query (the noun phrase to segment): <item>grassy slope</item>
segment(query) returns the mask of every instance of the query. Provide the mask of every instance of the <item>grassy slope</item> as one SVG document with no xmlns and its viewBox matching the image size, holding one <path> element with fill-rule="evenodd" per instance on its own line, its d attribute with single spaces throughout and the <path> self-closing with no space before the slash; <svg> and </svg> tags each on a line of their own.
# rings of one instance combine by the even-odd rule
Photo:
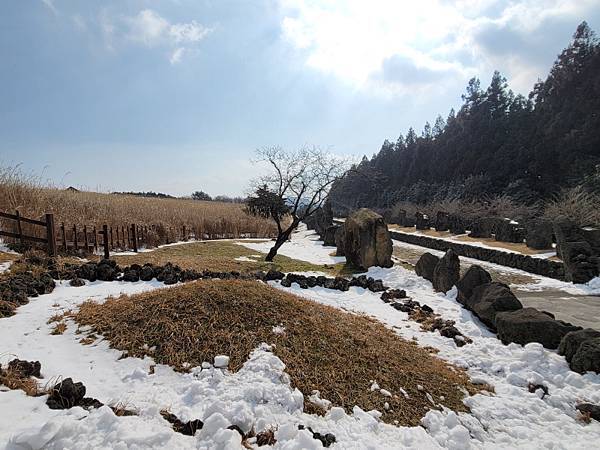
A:
<svg viewBox="0 0 600 450">
<path fill-rule="evenodd" d="M 463 371 L 449 366 L 412 342 L 405 341 L 380 323 L 363 316 L 348 313 L 301 298 L 253 281 L 234 281 L 204 280 L 172 288 L 109 300 L 101 305 L 91 302 L 84 303 L 74 318 L 79 324 L 92 326 L 94 332 L 102 334 L 114 347 L 142 357 L 144 344 L 157 349 L 152 355 L 158 362 L 182 368 L 184 361 L 198 366 L 204 361 L 212 361 L 217 354 L 228 354 L 231 359 L 230 369 L 236 371 L 243 365 L 251 351 L 263 342 L 275 344 L 274 351 L 285 363 L 293 385 L 297 387 L 307 396 L 318 389 L 323 397 L 350 412 L 355 404 L 366 410 L 375 409 L 384 412 L 383 420 L 392 423 L 397 420 L 401 425 L 417 425 L 420 418 L 432 407 L 424 392 L 430 393 L 435 400 L 454 410 L 466 410 L 462 400 L 464 390 L 475 392 Z M 370 390 L 371 379 L 395 395 L 391 398 Z M 279 335 L 271 332 L 275 325 L 285 326 L 285 334 Z M 308 412 L 317 412 L 318 407 L 307 404 Z M 388 401 L 392 409 L 386 411 L 383 404 Z M 402 396 L 400 388 L 407 391 L 409 398 Z M 418 390 L 417 385 L 423 386 L 425 392 Z"/>
<path fill-rule="evenodd" d="M 146 263 L 161 264 L 168 262 L 181 266 L 179 267 L 199 270 L 230 271 L 234 270 L 242 272 L 261 270 L 268 270 L 272 268 L 286 272 L 311 271 L 320 271 L 332 274 L 351 272 L 343 264 L 329 265 L 319 265 L 294 259 L 281 255 L 277 255 L 273 263 L 267 263 L 264 259 L 265 255 L 255 250 L 252 250 L 231 241 L 207 241 L 205 242 L 197 242 L 160 248 L 151 252 L 146 252 L 128 256 L 115 256 L 114 259 L 122 266 L 135 263 L 140 264 Z M 243 256 L 247 257 L 251 255 L 262 255 L 255 262 L 245 261 L 236 261 L 235 258 Z"/>
</svg>

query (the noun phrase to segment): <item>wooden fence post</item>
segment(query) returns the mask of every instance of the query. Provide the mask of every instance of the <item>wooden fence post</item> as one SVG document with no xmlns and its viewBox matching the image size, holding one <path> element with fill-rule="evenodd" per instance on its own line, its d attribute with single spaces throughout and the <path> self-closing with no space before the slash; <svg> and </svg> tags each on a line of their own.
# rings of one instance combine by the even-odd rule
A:
<svg viewBox="0 0 600 450">
<path fill-rule="evenodd" d="M 114 248 L 113 233 L 113 228 L 111 225 L 110 230 L 110 247 L 113 248 Z"/>
<path fill-rule="evenodd" d="M 83 229 L 84 233 L 84 237 L 85 253 L 88 253 L 90 248 L 89 243 L 87 228 L 87 225 L 84 225 Z"/>
<path fill-rule="evenodd" d="M 46 227 L 48 250 L 48 254 L 53 257 L 57 254 L 55 229 L 54 216 L 52 213 L 46 213 Z"/>
<path fill-rule="evenodd" d="M 131 226 L 131 231 L 132 243 L 133 251 L 137 253 L 138 251 L 137 232 L 136 226 L 137 225 L 133 224 Z"/>
<path fill-rule="evenodd" d="M 76 254 L 78 251 L 78 244 L 77 229 L 76 225 L 73 225 L 73 239 L 74 247 Z"/>
<path fill-rule="evenodd" d="M 93 227 L 94 243 L 94 251 L 97 252 L 98 250 L 98 236 L 96 226 Z"/>
<path fill-rule="evenodd" d="M 65 222 L 61 223 L 61 230 L 63 243 L 63 247 L 66 253 L 67 249 L 67 243 L 65 227 L 64 223 Z"/>
<path fill-rule="evenodd" d="M 109 259 L 110 253 L 109 248 L 109 244 L 108 237 L 109 239 L 108 227 L 107 225 L 103 225 L 103 232 L 102 230 L 103 236 L 104 256 L 105 259 Z M 112 228 L 111 227 L 111 232 L 112 232 Z M 112 233 L 111 234 L 111 239 L 112 237 Z"/>
<path fill-rule="evenodd" d="M 20 213 L 17 209 L 15 214 L 17 218 L 16 220 L 17 224 L 17 231 L 19 242 L 22 246 L 23 242 L 23 237 L 21 220 Z"/>
</svg>

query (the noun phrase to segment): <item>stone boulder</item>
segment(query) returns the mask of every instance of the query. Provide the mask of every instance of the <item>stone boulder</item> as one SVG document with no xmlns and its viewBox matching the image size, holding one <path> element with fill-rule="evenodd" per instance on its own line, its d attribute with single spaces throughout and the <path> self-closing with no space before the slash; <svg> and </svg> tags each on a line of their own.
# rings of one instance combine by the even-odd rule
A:
<svg viewBox="0 0 600 450">
<path fill-rule="evenodd" d="M 470 237 L 479 238 L 489 238 L 496 233 L 496 230 L 499 225 L 504 219 L 496 217 L 484 217 L 477 220 L 473 221 L 469 235 Z"/>
<path fill-rule="evenodd" d="M 526 233 L 524 228 L 517 223 L 513 221 L 508 219 L 503 220 L 498 222 L 495 229 L 495 240 L 502 242 L 519 243 L 523 243 Z"/>
<path fill-rule="evenodd" d="M 392 213 L 390 219 L 390 223 L 398 225 L 403 226 L 406 218 L 406 211 L 402 209 L 397 209 L 399 210 L 392 210 Z"/>
<path fill-rule="evenodd" d="M 458 290 L 457 301 L 462 304 L 465 304 L 471 296 L 473 291 L 476 287 L 484 284 L 491 283 L 492 279 L 490 274 L 484 269 L 477 265 L 472 265 L 466 272 L 456 285 Z"/>
<path fill-rule="evenodd" d="M 554 319 L 549 315 L 534 308 L 523 308 L 515 311 L 501 312 L 496 315 L 496 325 L 498 337 L 505 345 L 513 342 L 523 345 L 533 342 L 541 343 L 545 348 L 554 349 L 558 348 L 562 339 L 567 333 L 581 329 L 568 323 Z"/>
<path fill-rule="evenodd" d="M 571 360 L 570 366 L 572 370 L 582 374 L 588 371 L 600 373 L 600 337 L 596 337 L 585 341 L 581 344 Z"/>
<path fill-rule="evenodd" d="M 347 261 L 355 267 L 361 269 L 366 269 L 372 266 L 391 267 L 393 264 L 391 260 L 392 250 L 392 240 L 386 224 L 382 217 L 373 211 L 365 208 L 362 208 L 351 214 L 346 220 L 345 227 L 344 251 Z"/>
<path fill-rule="evenodd" d="M 344 225 L 342 225 L 337 228 L 334 237 L 336 249 L 336 256 L 345 256 L 345 248 L 344 250 L 345 242 L 345 229 Z"/>
<path fill-rule="evenodd" d="M 438 211 L 436 215 L 435 227 L 436 231 L 440 232 L 443 231 L 447 231 L 449 228 L 449 214 L 443 211 Z"/>
<path fill-rule="evenodd" d="M 565 276 L 565 280 L 575 283 L 585 283 L 589 281 L 600 274 L 600 255 L 594 245 L 594 234 L 588 235 L 585 230 L 580 229 L 575 223 L 564 217 L 559 217 L 553 224 L 554 232 L 557 243 L 557 254 L 563 261 Z"/>
<path fill-rule="evenodd" d="M 415 225 L 417 230 L 426 230 L 430 229 L 430 224 L 429 217 L 425 214 L 418 212 L 416 213 L 415 214 L 415 221 L 416 225 Z"/>
<path fill-rule="evenodd" d="M 76 405 L 82 401 L 85 396 L 86 390 L 85 386 L 80 382 L 74 383 L 72 378 L 66 378 L 51 389 L 49 397 L 47 399 L 46 403 L 50 409 L 68 409 Z"/>
<path fill-rule="evenodd" d="M 428 280 L 428 281 L 433 282 L 434 270 L 440 260 L 438 257 L 426 251 L 420 258 L 415 266 L 415 271 L 417 275 Z"/>
<path fill-rule="evenodd" d="M 477 317 L 487 326 L 492 330 L 496 330 L 496 320 L 499 313 L 519 310 L 523 307 L 521 303 L 511 291 L 509 287 L 505 284 L 497 282 L 490 282 L 473 288 L 471 297 L 466 300 L 465 305 L 468 309 L 472 310 Z"/>
<path fill-rule="evenodd" d="M 583 414 L 588 416 L 592 419 L 597 420 L 595 421 L 600 421 L 600 406 L 594 404 L 588 403 L 581 403 L 576 406 L 576 409 L 579 411 Z"/>
<path fill-rule="evenodd" d="M 324 246 L 336 246 L 335 235 L 339 227 L 341 226 L 337 225 L 333 225 L 326 228 L 323 236 Z"/>
<path fill-rule="evenodd" d="M 534 220 L 527 223 L 526 230 L 526 243 L 527 247 L 538 250 L 551 249 L 553 241 L 553 231 L 551 222 L 543 220 Z"/>
<path fill-rule="evenodd" d="M 559 355 L 563 355 L 569 364 L 572 361 L 573 357 L 583 342 L 592 339 L 600 337 L 600 332 L 589 328 L 583 330 L 568 332 L 560 342 L 558 351 Z"/>
<path fill-rule="evenodd" d="M 103 281 L 115 281 L 121 269 L 117 266 L 116 261 L 107 259 L 103 259 L 98 263 L 96 272 L 97 276 L 97 279 Z"/>
<path fill-rule="evenodd" d="M 464 219 L 458 215 L 454 214 L 450 214 L 448 218 L 448 223 L 449 231 L 453 234 L 464 234 L 466 231 L 466 224 Z"/>
<path fill-rule="evenodd" d="M 458 255 L 451 249 L 449 249 L 436 265 L 434 269 L 432 283 L 435 290 L 439 292 L 447 292 L 459 281 L 460 275 L 460 263 Z"/>
</svg>

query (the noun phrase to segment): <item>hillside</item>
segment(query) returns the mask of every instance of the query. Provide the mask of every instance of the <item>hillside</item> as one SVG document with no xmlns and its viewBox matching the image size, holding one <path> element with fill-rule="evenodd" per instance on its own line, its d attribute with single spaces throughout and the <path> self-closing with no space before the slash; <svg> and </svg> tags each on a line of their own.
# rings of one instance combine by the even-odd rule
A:
<svg viewBox="0 0 600 450">
<path fill-rule="evenodd" d="M 419 204 L 450 199 L 471 200 L 489 196 L 506 195 L 518 202 L 528 204 L 550 197 L 562 188 L 583 185 L 585 189 L 598 192 L 600 188 L 600 42 L 584 21 L 577 29 L 570 44 L 559 55 L 545 80 L 537 82 L 527 98 L 510 90 L 506 80 L 499 72 L 495 72 L 488 88 L 483 90 L 479 78 L 471 79 L 462 97 L 463 103 L 458 112 L 451 111 L 445 120 L 439 115 L 432 126 L 427 122 L 420 137 L 412 127 L 395 141 L 385 140 L 380 151 L 370 159 L 366 157 L 348 173 L 345 179 L 335 185 L 331 193 L 334 209 L 345 210 L 363 206 L 389 207 L 401 200 Z"/>
</svg>

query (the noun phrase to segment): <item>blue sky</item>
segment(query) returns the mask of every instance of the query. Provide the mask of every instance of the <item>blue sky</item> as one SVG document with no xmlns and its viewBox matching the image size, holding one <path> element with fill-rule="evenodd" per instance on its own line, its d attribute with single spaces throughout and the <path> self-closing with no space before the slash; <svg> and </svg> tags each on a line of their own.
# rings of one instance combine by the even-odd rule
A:
<svg viewBox="0 0 600 450">
<path fill-rule="evenodd" d="M 306 144 L 317 145 L 345 155 L 361 156 L 376 153 L 385 138 L 394 139 L 411 126 L 420 131 L 425 123 L 457 106 L 469 78 L 478 75 L 486 86 L 495 68 L 504 74 L 515 91 L 526 94 L 537 79 L 545 76 L 557 54 L 567 44 L 578 23 L 584 20 L 600 32 L 600 3 L 596 0 L 499 1 L 495 0 L 347 1 L 271 0 L 2 0 L 0 22 L 0 164 L 21 164 L 24 170 L 39 173 L 59 184 L 104 190 L 155 190 L 183 196 L 199 188 L 213 194 L 240 195 L 260 169 L 249 162 L 256 147 L 276 145 L 292 148 Z"/>
</svg>

